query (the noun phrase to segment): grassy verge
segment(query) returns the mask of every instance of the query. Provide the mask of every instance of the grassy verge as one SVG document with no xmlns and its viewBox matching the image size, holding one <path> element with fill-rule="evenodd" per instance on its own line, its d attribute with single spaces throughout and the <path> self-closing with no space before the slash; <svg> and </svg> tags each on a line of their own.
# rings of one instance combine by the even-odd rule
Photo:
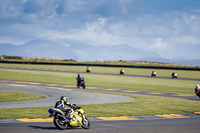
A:
<svg viewBox="0 0 200 133">
<path fill-rule="evenodd" d="M 171 77 L 172 72 L 174 72 L 178 73 L 178 77 L 181 78 L 191 78 L 200 79 L 200 71 L 195 71 L 179 70 L 155 69 L 134 68 L 124 68 L 125 70 L 125 74 L 128 75 L 139 75 L 150 76 L 150 75 L 153 70 L 157 72 L 157 76 L 164 77 Z M 8 64 L 0 63 L 0 67 L 20 68 L 36 69 L 53 70 L 71 71 L 84 72 L 86 71 L 86 66 L 79 66 L 61 65 L 40 65 L 22 64 Z M 106 73 L 119 74 L 119 70 L 122 68 L 116 67 L 90 67 L 92 71 L 92 72 L 101 73 Z"/>
<path fill-rule="evenodd" d="M 121 94 L 124 96 L 128 96 L 136 99 L 136 100 L 132 102 L 120 103 L 111 104 L 97 105 L 86 105 L 82 106 L 85 107 L 88 115 L 94 117 L 105 116 L 103 117 L 116 116 L 140 116 L 155 115 L 168 114 L 185 113 L 199 111 L 200 107 L 198 107 L 199 102 L 197 101 L 192 101 L 183 99 L 173 98 L 164 97 L 152 96 L 132 95 L 128 94 Z"/>
<path fill-rule="evenodd" d="M 156 91 L 170 93 L 194 93 L 194 89 L 195 85 L 200 81 L 179 80 L 173 79 L 169 79 L 147 78 L 131 77 L 121 76 L 96 75 L 92 74 L 84 74 L 85 80 L 86 82 L 86 86 L 96 87 L 103 88 L 108 88 L 117 89 L 128 90 L 149 91 Z M 65 73 L 51 72 L 29 71 L 18 70 L 0 69 L 0 79 L 4 80 L 8 80 L 27 81 L 34 82 L 47 83 L 65 85 L 71 85 L 76 86 L 76 81 L 75 77 L 78 75 L 74 73 Z"/>
<path fill-rule="evenodd" d="M 86 112 L 86 116 L 89 117 L 95 117 L 122 116 L 141 116 L 152 115 L 171 114 L 182 113 L 195 112 L 200 110 L 199 102 L 198 101 L 194 101 L 176 98 L 161 97 L 155 96 L 147 96 L 137 95 L 125 94 L 121 94 L 119 95 L 128 96 L 136 99 L 135 101 L 129 102 L 105 104 L 87 105 L 80 105 Z M 50 107 L 34 107 L 32 108 L 22 108 L 4 109 L 0 109 L 0 119 L 8 119 L 27 118 L 48 118 L 48 112 L 47 112 Z"/>
<path fill-rule="evenodd" d="M 4 102 L 19 101 L 33 100 L 42 99 L 46 97 L 44 96 L 38 95 L 25 93 L 17 92 L 8 91 L 4 91 L 0 90 L 0 102 Z"/>
</svg>

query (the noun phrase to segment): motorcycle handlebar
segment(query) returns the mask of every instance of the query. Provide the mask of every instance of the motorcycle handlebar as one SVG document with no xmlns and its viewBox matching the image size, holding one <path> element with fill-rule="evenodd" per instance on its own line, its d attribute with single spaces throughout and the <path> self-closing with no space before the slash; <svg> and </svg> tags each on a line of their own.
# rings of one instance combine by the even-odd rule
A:
<svg viewBox="0 0 200 133">
<path fill-rule="evenodd" d="M 76 109 L 74 110 L 81 109 L 81 107 L 77 106 L 73 108 Z"/>
</svg>

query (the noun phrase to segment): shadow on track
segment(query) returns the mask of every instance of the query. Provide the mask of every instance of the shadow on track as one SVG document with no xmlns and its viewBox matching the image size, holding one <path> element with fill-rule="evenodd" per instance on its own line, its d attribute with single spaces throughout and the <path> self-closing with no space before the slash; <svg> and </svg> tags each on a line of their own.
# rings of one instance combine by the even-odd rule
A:
<svg viewBox="0 0 200 133">
<path fill-rule="evenodd" d="M 34 129 L 36 129 L 49 130 L 59 130 L 55 127 L 47 127 L 35 126 L 27 126 Z"/>
<path fill-rule="evenodd" d="M 58 131 L 60 130 L 55 127 L 49 127 L 35 126 L 27 126 L 30 128 L 35 129 L 48 130 L 58 130 Z M 68 130 L 82 130 L 82 128 L 74 127 L 69 128 L 71 127 L 65 129 Z"/>
</svg>

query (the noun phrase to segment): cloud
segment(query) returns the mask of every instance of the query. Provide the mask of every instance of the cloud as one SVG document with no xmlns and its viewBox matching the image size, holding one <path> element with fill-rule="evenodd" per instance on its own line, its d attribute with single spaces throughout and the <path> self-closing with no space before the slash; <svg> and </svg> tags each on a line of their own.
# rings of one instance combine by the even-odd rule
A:
<svg viewBox="0 0 200 133">
<path fill-rule="evenodd" d="M 193 11 L 193 12 L 200 13 L 200 9 L 196 9 L 194 10 Z"/>
<path fill-rule="evenodd" d="M 155 43 L 154 44 L 149 46 L 150 49 L 163 50 L 169 45 L 167 43 L 163 41 L 163 38 L 157 37 L 159 38 L 155 38 Z"/>
<path fill-rule="evenodd" d="M 20 44 L 37 39 L 50 40 L 55 42 L 69 45 L 73 45 L 73 42 L 81 42 L 88 44 L 99 46 L 124 44 L 135 47 L 153 51 L 158 49 L 163 52 L 156 51 L 163 56 L 168 55 L 162 51 L 179 46 L 182 44 L 190 46 L 198 46 L 200 42 L 199 38 L 200 34 L 200 15 L 199 13 L 200 9 L 196 6 L 199 3 L 195 1 L 187 2 L 183 2 L 175 1 L 174 4 L 165 1 L 161 2 L 157 0 L 153 1 L 139 0 L 118 0 L 114 1 L 106 0 L 78 0 L 74 1 L 68 0 L 20 0 L 16 1 L 10 0 L 0 1 L 0 42 L 3 43 L 7 42 L 15 44 L 20 43 Z M 187 8 L 183 6 L 188 4 Z"/>
<path fill-rule="evenodd" d="M 101 30 L 105 24 L 107 20 L 106 18 L 98 18 L 97 20 L 91 23 L 86 23 L 86 30 L 90 31 Z"/>
<path fill-rule="evenodd" d="M 188 36 L 190 35 L 186 36 L 182 36 L 176 39 L 177 42 L 188 45 L 200 45 L 200 39 L 196 37 L 192 36 Z"/>
</svg>

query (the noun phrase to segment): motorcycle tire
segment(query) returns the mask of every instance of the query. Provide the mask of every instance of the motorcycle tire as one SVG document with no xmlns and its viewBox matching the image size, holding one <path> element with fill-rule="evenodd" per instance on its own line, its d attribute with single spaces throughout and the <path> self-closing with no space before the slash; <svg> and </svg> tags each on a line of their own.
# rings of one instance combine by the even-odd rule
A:
<svg viewBox="0 0 200 133">
<path fill-rule="evenodd" d="M 85 121 L 83 118 L 82 123 L 82 128 L 87 129 L 91 128 L 90 127 L 90 122 L 85 116 Z"/>
<path fill-rule="evenodd" d="M 56 127 L 57 128 L 60 130 L 65 130 L 68 126 L 69 125 L 65 122 L 62 122 L 58 117 L 55 117 L 53 123 L 54 121 L 54 124 Z"/>
<path fill-rule="evenodd" d="M 83 85 L 83 89 L 87 88 L 85 87 L 87 86 Z"/>
</svg>

